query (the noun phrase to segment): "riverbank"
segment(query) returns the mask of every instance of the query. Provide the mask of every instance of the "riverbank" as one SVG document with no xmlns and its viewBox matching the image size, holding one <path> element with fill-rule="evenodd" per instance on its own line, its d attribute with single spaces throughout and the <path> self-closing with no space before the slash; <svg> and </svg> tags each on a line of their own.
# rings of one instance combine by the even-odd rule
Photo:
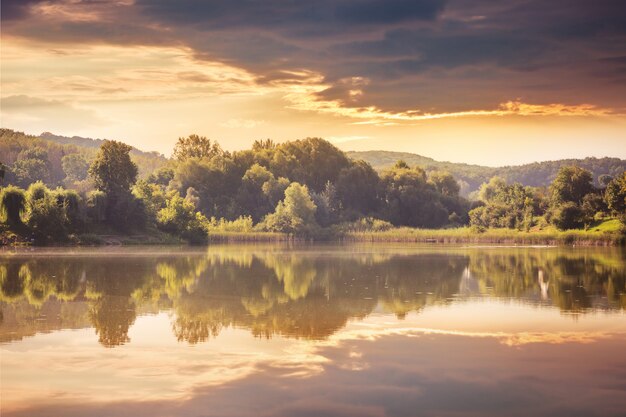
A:
<svg viewBox="0 0 626 417">
<path fill-rule="evenodd" d="M 282 242 L 331 241 L 344 242 L 394 242 L 448 244 L 495 244 L 518 245 L 547 245 L 556 246 L 560 245 L 589 246 L 626 246 L 626 235 L 621 231 L 618 221 L 585 230 L 576 230 L 560 231 L 552 227 L 528 231 L 522 231 L 511 229 L 489 229 L 481 231 L 468 227 L 445 229 L 419 229 L 405 227 L 374 231 L 341 231 L 330 229 L 324 229 L 316 236 L 296 236 L 282 233 L 253 231 L 239 232 L 208 232 L 207 243 L 261 243 Z M 85 234 L 73 235 L 63 242 L 50 242 L 46 245 L 39 244 L 41 246 L 92 246 L 115 245 L 127 246 L 138 245 L 179 245 L 188 243 L 178 237 L 163 232 L 153 231 L 149 233 L 128 235 L 112 234 Z M 27 236 L 22 236 L 5 229 L 0 232 L 0 245 L 5 246 L 28 246 L 37 244 Z"/>
<path fill-rule="evenodd" d="M 463 228 L 434 230 L 402 228 L 373 232 L 349 232 L 341 240 L 356 242 L 406 242 L 452 244 L 501 244 L 524 245 L 549 245 L 602 246 L 618 246 L 626 244 L 626 237 L 618 232 L 602 232 L 580 230 L 558 231 L 559 230 L 522 231 L 507 229 L 490 229 L 479 232 L 467 227 Z"/>
</svg>

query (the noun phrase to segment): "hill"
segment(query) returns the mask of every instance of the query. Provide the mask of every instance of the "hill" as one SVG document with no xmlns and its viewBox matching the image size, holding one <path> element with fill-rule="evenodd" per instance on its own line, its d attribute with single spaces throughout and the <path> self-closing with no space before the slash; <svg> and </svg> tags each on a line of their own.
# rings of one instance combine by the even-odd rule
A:
<svg viewBox="0 0 626 417">
<path fill-rule="evenodd" d="M 479 188 L 482 183 L 487 181 L 494 176 L 500 176 L 510 183 L 517 182 L 530 186 L 548 186 L 554 179 L 559 169 L 564 166 L 573 165 L 589 170 L 593 175 L 596 186 L 600 176 L 605 174 L 615 176 L 626 170 L 626 161 L 618 158 L 597 158 L 591 157 L 583 159 L 566 159 L 554 161 L 539 162 L 515 166 L 493 167 L 438 161 L 431 158 L 416 154 L 403 152 L 379 151 L 350 151 L 346 154 L 353 159 L 361 159 L 369 163 L 377 170 L 381 170 L 391 167 L 400 159 L 412 166 L 418 165 L 427 171 L 442 170 L 450 172 L 461 184 L 461 193 L 466 196 Z"/>
<path fill-rule="evenodd" d="M 26 186 L 31 182 L 40 179 L 50 186 L 63 185 L 66 178 L 66 173 L 63 168 L 63 158 L 69 155 L 76 155 L 85 161 L 82 176 L 86 175 L 86 166 L 94 157 L 103 140 L 78 137 L 68 137 L 60 136 L 47 132 L 39 136 L 30 135 L 4 128 L 0 130 L 0 162 L 10 167 L 5 182 Z M 131 152 L 131 157 L 137 165 L 140 177 L 145 177 L 168 162 L 168 158 L 156 152 L 146 152 L 133 148 Z"/>
</svg>

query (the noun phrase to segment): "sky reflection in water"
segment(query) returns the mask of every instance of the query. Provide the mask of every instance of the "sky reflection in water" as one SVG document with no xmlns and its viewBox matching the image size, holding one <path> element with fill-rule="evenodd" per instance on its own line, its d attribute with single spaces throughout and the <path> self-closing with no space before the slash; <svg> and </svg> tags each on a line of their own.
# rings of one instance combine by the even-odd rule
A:
<svg viewBox="0 0 626 417">
<path fill-rule="evenodd" d="M 167 248 L 123 249 L 5 252 L 0 257 L 2 323 L 0 329 L 3 415 L 37 416 L 304 415 L 408 416 L 417 415 L 622 415 L 626 407 L 626 314 L 626 258 L 620 249 L 407 247 L 398 245 L 297 247 L 258 246 L 223 246 L 192 250 Z"/>
</svg>

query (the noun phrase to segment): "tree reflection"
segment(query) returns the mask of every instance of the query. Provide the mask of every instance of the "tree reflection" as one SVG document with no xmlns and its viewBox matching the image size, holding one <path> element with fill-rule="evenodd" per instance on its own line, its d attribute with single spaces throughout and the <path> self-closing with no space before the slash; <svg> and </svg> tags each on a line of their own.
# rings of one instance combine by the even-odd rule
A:
<svg viewBox="0 0 626 417">
<path fill-rule="evenodd" d="M 624 252 L 607 250 L 577 252 L 558 249 L 550 250 L 512 249 L 430 251 L 387 253 L 344 251 L 285 250 L 278 247 L 210 247 L 207 252 L 185 255 L 167 254 L 127 256 L 15 257 L 0 260 L 0 302 L 4 321 L 0 326 L 0 333 L 7 327 L 7 316 L 13 321 L 12 334 L 1 334 L 2 338 L 23 337 L 15 328 L 30 334 L 46 324 L 27 325 L 56 303 L 62 305 L 77 304 L 86 306 L 63 316 L 61 322 L 48 325 L 73 328 L 88 322 L 93 326 L 101 344 L 110 348 L 129 342 L 128 331 L 134 322 L 139 309 L 155 306 L 153 311 L 172 310 L 172 330 L 177 339 L 193 344 L 207 341 L 229 327 L 245 328 L 258 337 L 282 336 L 309 339 L 325 339 L 343 327 L 349 320 L 364 318 L 378 308 L 402 318 L 407 314 L 435 305 L 474 296 L 512 298 L 534 304 L 553 304 L 564 312 L 580 314 L 597 309 L 610 310 L 624 309 L 626 305 L 626 265 Z"/>
</svg>

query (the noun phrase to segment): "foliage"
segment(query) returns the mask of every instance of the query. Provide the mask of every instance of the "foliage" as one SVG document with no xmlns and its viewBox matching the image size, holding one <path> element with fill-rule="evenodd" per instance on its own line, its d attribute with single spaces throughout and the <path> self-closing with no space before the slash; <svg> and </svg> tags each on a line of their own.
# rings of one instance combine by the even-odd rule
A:
<svg viewBox="0 0 626 417">
<path fill-rule="evenodd" d="M 455 197 L 459 195 L 460 188 L 454 177 L 449 172 L 443 171 L 434 171 L 429 173 L 428 178 L 429 182 L 433 184 L 439 193 L 443 195 L 448 196 Z"/>
<path fill-rule="evenodd" d="M 316 225 L 315 214 L 317 208 L 311 197 L 307 186 L 294 182 L 285 191 L 285 199 L 278 204 L 274 212 L 266 216 L 263 223 L 263 228 L 269 231 L 298 234 L 309 234 Z"/>
<path fill-rule="evenodd" d="M 84 160 L 88 163 L 94 158 L 97 150 L 104 141 L 78 137 L 63 137 L 46 132 L 39 136 L 33 136 L 7 129 L 0 129 L 0 161 L 4 162 L 7 166 L 5 182 L 25 188 L 34 182 L 39 180 L 52 187 L 63 185 L 74 188 L 89 191 L 94 187 L 90 184 L 85 182 L 85 178 L 87 170 L 84 166 Z M 167 161 L 165 157 L 155 152 L 145 152 L 132 148 L 130 154 L 132 159 L 138 166 L 139 176 L 144 177 L 165 165 Z M 71 162 L 63 162 L 68 156 L 78 164 L 70 168 Z"/>
<path fill-rule="evenodd" d="M 84 155 L 77 153 L 73 153 L 68 155 L 63 156 L 62 161 L 62 167 L 64 172 L 66 176 L 66 180 L 70 182 L 82 181 L 86 179 L 88 175 L 89 163 L 87 159 Z"/>
<path fill-rule="evenodd" d="M 88 217 L 92 223 L 97 225 L 105 222 L 106 218 L 106 194 L 101 191 L 95 190 L 87 194 L 87 213 Z"/>
<path fill-rule="evenodd" d="M 223 152 L 219 144 L 210 140 L 205 137 L 194 134 L 187 137 L 183 137 L 179 138 L 174 148 L 173 155 L 177 160 L 182 161 L 191 158 L 206 159 L 210 159 L 215 156 L 222 155 Z"/>
<path fill-rule="evenodd" d="M 552 213 L 551 218 L 551 222 L 558 228 L 562 230 L 574 229 L 582 227 L 584 224 L 584 213 L 580 206 L 573 202 L 569 201 L 556 206 L 556 207 Z"/>
<path fill-rule="evenodd" d="M 550 186 L 551 197 L 554 204 L 558 204 L 568 202 L 572 202 L 580 205 L 584 197 L 594 190 L 592 182 L 593 180 L 591 173 L 584 169 L 574 166 L 567 166 L 560 169 L 555 179 Z"/>
<path fill-rule="evenodd" d="M 166 206 L 157 212 L 157 225 L 161 230 L 178 235 L 192 243 L 197 244 L 206 242 L 206 225 L 207 221 L 205 217 L 195 211 L 195 207 L 192 202 L 183 198 L 177 193 L 168 197 Z"/>
<path fill-rule="evenodd" d="M 613 214 L 619 216 L 623 223 L 626 225 L 626 171 L 609 182 L 606 187 L 604 196 L 607 207 Z"/>
<path fill-rule="evenodd" d="M 130 158 L 129 152 L 133 148 L 118 141 L 104 141 L 89 169 L 89 174 L 93 180 L 97 189 L 104 192 L 108 195 L 113 194 L 117 195 L 130 191 L 131 186 L 136 182 L 137 176 L 137 166 Z"/>
<path fill-rule="evenodd" d="M 471 223 L 474 230 L 509 228 L 527 231 L 547 226 L 547 221 L 559 227 L 593 227 L 596 221 L 608 215 L 618 216 L 624 212 L 624 176 L 617 165 L 602 177 L 603 189 L 593 188 L 591 173 L 576 167 L 565 167 L 555 176 L 554 184 L 549 187 L 531 187 L 507 183 L 507 176 L 490 178 L 475 194 L 480 200 L 471 203 L 462 197 L 470 182 L 455 176 L 449 165 L 431 164 L 424 169 L 405 162 L 414 160 L 408 155 L 380 174 L 364 160 L 352 160 L 338 148 L 320 138 L 309 138 L 278 144 L 268 139 L 254 142 L 251 149 L 231 153 L 223 151 L 217 142 L 195 135 L 179 139 L 174 152 L 176 158 L 166 161 L 148 153 L 139 155 L 154 162 L 152 172 L 138 181 L 137 150 L 120 142 L 67 138 L 44 134 L 45 140 L 2 129 L 1 151 L 8 155 L 7 182 L 25 181 L 31 184 L 22 210 L 28 223 L 22 233 L 35 233 L 39 240 L 53 241 L 93 233 L 155 233 L 159 236 L 171 235 L 197 243 L 206 241 L 208 235 L 230 238 L 235 234 L 256 235 L 255 239 L 275 239 L 280 232 L 305 238 L 326 239 L 342 233 L 389 233 L 399 226 L 427 228 L 458 227 Z M 34 176 L 28 177 L 22 173 L 29 163 L 48 168 L 48 174 L 33 168 Z M 87 161 L 93 161 L 87 171 L 92 181 L 85 178 Z M 73 189 L 56 188 L 60 183 Z M 46 177 L 37 183 L 36 177 Z"/>
<path fill-rule="evenodd" d="M 249 233 L 254 230 L 254 225 L 253 220 L 251 216 L 241 216 L 234 220 L 230 221 L 222 218 L 218 220 L 213 217 L 208 222 L 207 226 L 209 233 L 222 232 L 226 232 Z"/>
<path fill-rule="evenodd" d="M 377 170 L 382 171 L 392 167 L 398 160 L 402 159 L 412 166 L 419 166 L 428 172 L 435 171 L 446 171 L 452 174 L 461 186 L 461 195 L 467 196 L 478 189 L 482 183 L 488 182 L 490 178 L 497 176 L 502 178 L 509 183 L 520 183 L 526 186 L 537 187 L 546 187 L 555 179 L 560 167 L 574 165 L 592 172 L 595 185 L 602 185 L 599 177 L 606 175 L 616 177 L 626 170 L 626 160 L 615 158 L 601 158 L 569 159 L 553 161 L 538 162 L 516 166 L 496 167 L 498 168 L 459 163 L 443 162 L 415 154 L 409 153 L 385 151 L 364 151 L 362 152 L 347 152 L 348 157 L 366 161 Z"/>
<path fill-rule="evenodd" d="M 479 198 L 485 205 L 472 209 L 469 213 L 470 225 L 481 228 L 515 228 L 528 230 L 532 225 L 534 210 L 533 195 L 531 190 L 519 184 L 508 185 L 502 178 L 497 177 L 493 177 L 489 182 L 482 185 L 479 191 Z"/>
<path fill-rule="evenodd" d="M 383 218 L 396 225 L 416 227 L 440 227 L 447 222 L 449 214 L 441 202 L 438 194 L 433 185 L 427 182 L 425 171 L 417 167 L 410 169 L 405 164 L 399 163 L 393 168 L 382 173 L 381 180 L 383 199 L 386 203 L 383 209 Z"/>
<path fill-rule="evenodd" d="M 57 199 L 57 192 L 52 192 L 40 182 L 31 185 L 27 191 L 28 201 L 27 224 L 32 233 L 39 243 L 45 243 L 51 241 L 61 241 L 65 239 L 67 234 L 67 224 L 72 225 L 66 213 L 68 206 L 64 205 L 62 194 L 61 195 L 61 205 Z"/>
<path fill-rule="evenodd" d="M 374 169 L 367 162 L 360 160 L 353 162 L 350 166 L 341 170 L 337 180 L 336 187 L 337 197 L 343 209 L 357 213 L 357 215 L 366 215 L 377 212 L 379 210 L 381 202 L 380 198 L 381 188 L 380 178 Z"/>
<path fill-rule="evenodd" d="M 9 186 L 2 189 L 0 196 L 0 208 L 5 222 L 10 225 L 17 226 L 22 224 L 22 215 L 24 214 L 26 207 L 26 199 L 24 191 L 14 186 Z"/>
</svg>

